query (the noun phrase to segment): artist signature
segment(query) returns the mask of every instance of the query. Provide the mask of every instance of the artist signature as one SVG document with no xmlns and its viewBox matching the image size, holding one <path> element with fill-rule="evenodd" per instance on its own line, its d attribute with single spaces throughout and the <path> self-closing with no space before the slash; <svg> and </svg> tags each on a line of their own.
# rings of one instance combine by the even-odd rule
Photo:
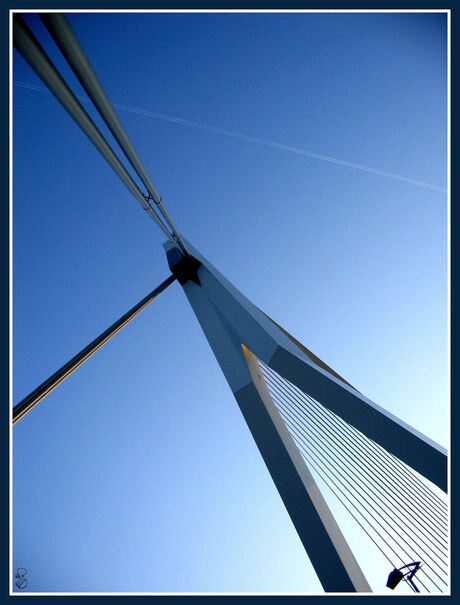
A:
<svg viewBox="0 0 460 605">
<path fill-rule="evenodd" d="M 24 568 L 18 568 L 15 575 L 16 583 L 15 581 L 15 586 L 22 590 L 26 588 L 28 583 L 27 579 L 25 577 L 28 571 Z"/>
</svg>

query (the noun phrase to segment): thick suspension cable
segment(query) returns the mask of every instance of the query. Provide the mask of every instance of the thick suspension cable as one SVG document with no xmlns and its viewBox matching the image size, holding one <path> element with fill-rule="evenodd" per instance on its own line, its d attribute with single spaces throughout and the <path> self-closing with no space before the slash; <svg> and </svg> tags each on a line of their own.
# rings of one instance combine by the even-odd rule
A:
<svg viewBox="0 0 460 605">
<path fill-rule="evenodd" d="M 157 215 L 150 204 L 127 171 L 106 140 L 62 77 L 41 46 L 36 38 L 20 15 L 16 14 L 13 17 L 13 37 L 15 46 L 36 73 L 64 107 L 88 137 L 144 209 L 176 247 L 180 249 L 177 242 Z"/>
<path fill-rule="evenodd" d="M 302 454 L 318 475 L 356 521 L 386 558 L 393 561 L 395 556 L 402 566 L 409 560 L 422 560 L 423 564 L 417 576 L 418 581 L 425 591 L 430 592 L 429 585 L 436 591 L 443 592 L 442 585 L 447 586 L 448 546 L 444 526 L 447 522 L 444 512 L 444 503 L 399 460 L 396 468 L 401 479 L 411 475 L 412 481 L 396 480 L 391 474 L 395 464 L 394 459 L 386 451 L 311 397 L 304 393 L 259 360 L 261 374 L 273 401 Z"/>
<path fill-rule="evenodd" d="M 14 424 L 23 417 L 38 403 L 103 345 L 160 294 L 176 279 L 174 275 L 171 275 L 161 284 L 151 292 L 100 335 L 46 380 L 14 407 L 13 412 L 12 423 Z"/>
<path fill-rule="evenodd" d="M 56 13 L 41 13 L 40 17 L 46 27 L 103 119 L 141 180 L 178 241 L 183 253 L 189 255 L 186 246 L 166 210 L 162 201 L 131 142 L 114 109 L 93 68 L 70 25 L 65 15 Z"/>
</svg>

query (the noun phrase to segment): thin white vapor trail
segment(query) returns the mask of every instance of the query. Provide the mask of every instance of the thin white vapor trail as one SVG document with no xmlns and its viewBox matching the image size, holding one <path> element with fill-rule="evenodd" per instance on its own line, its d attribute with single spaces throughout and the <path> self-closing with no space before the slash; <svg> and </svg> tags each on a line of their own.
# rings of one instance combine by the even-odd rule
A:
<svg viewBox="0 0 460 605">
<path fill-rule="evenodd" d="M 441 187 L 407 177 L 367 166 L 316 153 L 300 148 L 286 145 L 276 142 L 251 136 L 236 132 L 210 126 L 184 119 L 129 106 L 113 103 L 114 107 L 122 111 L 129 112 L 202 130 L 242 140 L 259 144 L 283 151 L 294 153 L 332 163 L 357 169 L 425 188 L 446 193 L 446 189 Z M 49 92 L 47 88 L 18 81 L 14 81 L 14 85 L 43 92 Z M 88 101 L 88 97 L 79 96 L 80 99 Z"/>
</svg>

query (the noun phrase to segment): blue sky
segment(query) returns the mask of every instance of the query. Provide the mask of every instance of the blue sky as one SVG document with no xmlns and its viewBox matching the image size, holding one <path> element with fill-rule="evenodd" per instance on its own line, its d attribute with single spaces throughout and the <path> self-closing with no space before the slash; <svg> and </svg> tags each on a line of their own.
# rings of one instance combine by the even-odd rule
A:
<svg viewBox="0 0 460 605">
<path fill-rule="evenodd" d="M 258 306 L 371 399 L 447 448 L 448 444 L 447 305 L 447 26 L 444 14 L 70 14 L 70 22 L 113 104 L 128 106 L 118 114 L 181 233 Z M 177 282 L 14 427 L 14 516 L 13 567 L 27 567 L 30 591 L 231 592 L 321 592 L 321 588 L 209 346 Z M 72 120 L 17 52 L 13 53 L 13 90 L 13 401 L 14 405 L 169 275 L 162 244 L 164 238 Z M 84 93 L 38 18 L 31 14 L 25 18 L 77 95 Z M 283 149 L 283 145 L 414 180 L 419 184 Z M 368 545 L 352 527 L 348 531 L 359 561 L 369 559 Z M 389 571 L 375 562 L 373 589 L 382 591 Z M 153 116 L 148 112 L 195 123 L 208 129 Z M 231 137 L 212 128 L 244 135 Z"/>
</svg>

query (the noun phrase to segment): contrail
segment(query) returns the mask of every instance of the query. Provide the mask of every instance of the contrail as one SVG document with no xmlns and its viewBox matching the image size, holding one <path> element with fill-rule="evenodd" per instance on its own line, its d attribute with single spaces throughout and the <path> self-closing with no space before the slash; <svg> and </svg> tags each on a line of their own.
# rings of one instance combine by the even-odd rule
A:
<svg viewBox="0 0 460 605">
<path fill-rule="evenodd" d="M 300 148 L 286 145 L 276 142 L 251 136 L 236 132 L 210 126 L 184 119 L 129 106 L 113 103 L 114 107 L 122 111 L 129 112 L 202 130 L 266 146 L 283 151 L 294 153 L 336 164 L 349 167 L 368 172 L 428 189 L 441 192 L 446 193 L 446 189 L 441 187 L 400 175 L 332 157 L 319 154 Z M 45 92 L 49 92 L 47 88 L 18 81 L 14 81 L 14 85 L 29 89 Z M 89 101 L 88 97 L 76 95 L 81 99 L 85 101 Z"/>
</svg>

